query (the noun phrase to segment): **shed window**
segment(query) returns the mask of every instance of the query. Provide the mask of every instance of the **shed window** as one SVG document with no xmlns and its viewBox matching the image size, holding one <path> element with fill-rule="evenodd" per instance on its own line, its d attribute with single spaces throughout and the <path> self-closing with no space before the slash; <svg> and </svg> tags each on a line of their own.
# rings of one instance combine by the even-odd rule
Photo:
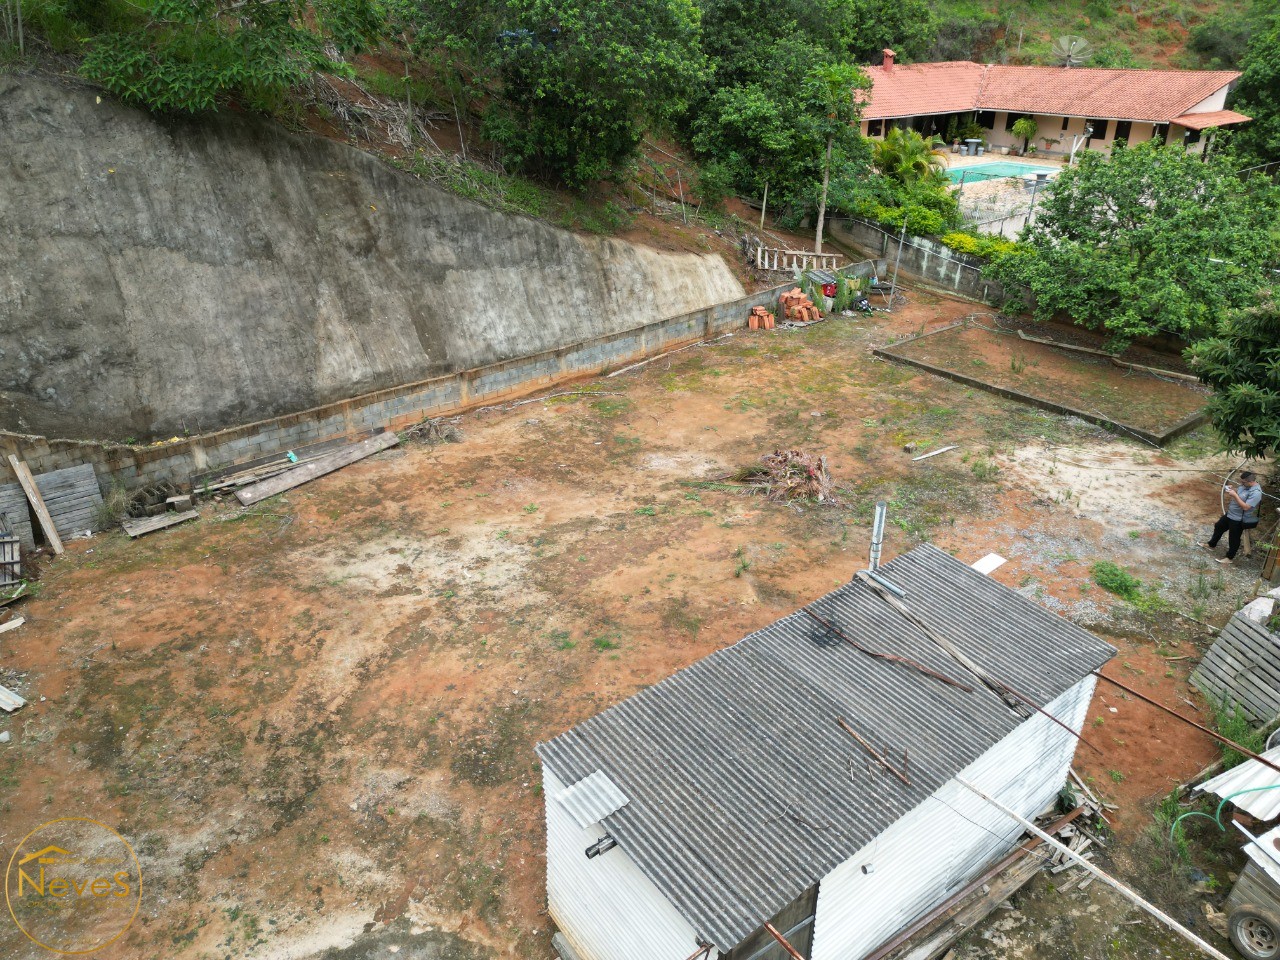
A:
<svg viewBox="0 0 1280 960">
<path fill-rule="evenodd" d="M 985 129 L 994 129 L 995 121 L 995 113 L 992 111 L 979 111 L 976 116 L 976 121 L 979 126 Z"/>
<path fill-rule="evenodd" d="M 1127 142 L 1130 138 L 1131 132 L 1131 121 L 1124 120 L 1117 122 L 1114 135 L 1114 139 L 1118 141 L 1123 140 Z"/>
<path fill-rule="evenodd" d="M 1090 139 L 1106 140 L 1107 136 L 1109 121 L 1107 120 L 1091 119 L 1086 121 L 1086 126 L 1093 126 L 1093 131 L 1089 138 Z"/>
<path fill-rule="evenodd" d="M 1154 125 L 1152 135 L 1152 139 L 1162 144 L 1166 141 L 1169 130 L 1169 125 L 1165 123 Z"/>
<path fill-rule="evenodd" d="M 884 131 L 884 123 L 883 119 L 875 119 L 868 122 L 868 136 L 873 137 L 882 136 Z"/>
<path fill-rule="evenodd" d="M 1064 116 L 1062 119 L 1061 131 L 1064 133 L 1068 131 L 1070 121 L 1071 117 Z"/>
</svg>

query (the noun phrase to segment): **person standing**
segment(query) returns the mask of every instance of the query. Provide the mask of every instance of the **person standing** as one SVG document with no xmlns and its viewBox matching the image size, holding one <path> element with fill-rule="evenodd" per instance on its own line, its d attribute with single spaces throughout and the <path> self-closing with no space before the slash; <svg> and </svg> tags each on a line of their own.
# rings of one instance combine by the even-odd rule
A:
<svg viewBox="0 0 1280 960">
<path fill-rule="evenodd" d="M 1210 549 L 1215 549 L 1224 532 L 1229 536 L 1226 557 L 1217 559 L 1219 564 L 1232 564 L 1239 548 L 1244 530 L 1257 527 L 1259 521 L 1258 508 L 1262 498 L 1262 491 L 1254 473 L 1246 471 L 1241 474 L 1239 486 L 1225 485 L 1226 512 L 1215 524 L 1211 539 L 1204 545 Z"/>
</svg>

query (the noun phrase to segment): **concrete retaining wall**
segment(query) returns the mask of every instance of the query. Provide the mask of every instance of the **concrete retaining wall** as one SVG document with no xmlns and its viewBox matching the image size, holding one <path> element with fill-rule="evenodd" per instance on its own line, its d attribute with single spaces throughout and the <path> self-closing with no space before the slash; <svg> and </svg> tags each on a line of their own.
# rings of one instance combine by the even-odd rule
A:
<svg viewBox="0 0 1280 960">
<path fill-rule="evenodd" d="M 0 477 L 13 481 L 6 456 L 14 453 L 38 473 L 82 463 L 92 463 L 104 489 L 114 484 L 133 491 L 165 480 L 184 484 L 191 475 L 314 442 L 378 427 L 400 428 L 430 416 L 436 416 L 534 391 L 559 381 L 596 374 L 717 333 L 744 328 L 751 306 L 776 307 L 779 293 L 794 286 L 789 284 L 621 332 L 518 358 L 379 391 L 267 420 L 150 446 L 142 446 L 56 439 L 0 431 Z M 872 268 L 864 265 L 857 273 L 869 273 Z"/>
</svg>

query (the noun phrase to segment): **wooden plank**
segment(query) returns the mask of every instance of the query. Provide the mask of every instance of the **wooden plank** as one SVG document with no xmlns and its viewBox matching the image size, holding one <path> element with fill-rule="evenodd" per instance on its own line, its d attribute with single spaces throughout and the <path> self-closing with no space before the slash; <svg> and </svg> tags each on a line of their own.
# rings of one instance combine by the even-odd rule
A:
<svg viewBox="0 0 1280 960">
<path fill-rule="evenodd" d="M 398 444 L 399 438 L 396 433 L 389 431 L 351 445 L 347 448 L 303 466 L 292 469 L 276 476 L 239 490 L 235 495 L 242 505 L 247 506 L 301 485 Z"/>
<path fill-rule="evenodd" d="M 0 708 L 11 713 L 25 705 L 26 701 L 21 697 L 4 687 L 0 685 Z"/>
<path fill-rule="evenodd" d="M 171 526 L 193 519 L 198 518 L 199 514 L 195 509 L 178 513 L 165 513 L 152 517 L 137 519 L 127 519 L 122 522 L 123 529 L 132 539 Z"/>
<path fill-rule="evenodd" d="M 919 456 L 913 457 L 911 461 L 915 462 L 925 460 L 952 450 L 957 449 L 957 445 L 949 445 Z"/>
<path fill-rule="evenodd" d="M 283 450 L 276 453 L 233 464 L 227 465 L 193 475 L 188 479 L 193 492 L 201 492 L 205 484 L 210 484 L 232 476 L 258 468 L 278 464 L 287 469 L 295 465 L 286 459 L 288 451 Z M 375 429 L 365 429 L 349 435 L 311 443 L 290 448 L 299 459 L 314 457 L 336 451 L 349 444 L 376 435 L 382 431 Z"/>
<path fill-rule="evenodd" d="M 0 625 L 0 634 L 16 629 L 25 623 L 25 618 L 18 616 Z"/>
<path fill-rule="evenodd" d="M 46 538 L 56 555 L 63 554 L 64 548 L 53 521 L 47 510 L 28 467 L 14 455 L 10 454 L 8 458 L 11 466 L 21 485 L 28 500 L 36 514 Z"/>
</svg>

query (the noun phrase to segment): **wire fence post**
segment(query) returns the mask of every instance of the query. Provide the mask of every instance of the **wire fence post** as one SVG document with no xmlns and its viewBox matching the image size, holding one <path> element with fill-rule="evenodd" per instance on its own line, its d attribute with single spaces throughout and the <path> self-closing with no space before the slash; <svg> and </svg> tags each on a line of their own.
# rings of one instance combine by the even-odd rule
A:
<svg viewBox="0 0 1280 960">
<path fill-rule="evenodd" d="M 892 313 L 896 292 L 896 283 L 898 275 L 907 226 L 907 217 L 905 214 L 902 229 L 900 237 L 891 286 L 888 309 Z"/>
</svg>

